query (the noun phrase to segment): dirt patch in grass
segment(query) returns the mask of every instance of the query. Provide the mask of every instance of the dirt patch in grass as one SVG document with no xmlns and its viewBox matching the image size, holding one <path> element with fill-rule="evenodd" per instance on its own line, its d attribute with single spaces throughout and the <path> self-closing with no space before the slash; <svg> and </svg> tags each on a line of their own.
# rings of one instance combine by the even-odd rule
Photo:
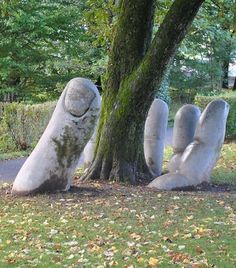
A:
<svg viewBox="0 0 236 268">
<path fill-rule="evenodd" d="M 81 200 L 87 200 L 95 198 L 102 198 L 109 197 L 114 195 L 119 196 L 132 196 L 132 194 L 139 194 L 146 195 L 158 193 L 168 193 L 163 191 L 146 187 L 147 184 L 141 183 L 135 186 L 120 183 L 105 181 L 91 181 L 81 182 L 76 178 L 75 178 L 71 187 L 68 192 L 61 192 L 49 193 L 48 196 L 53 199 L 53 198 L 58 199 L 57 198 L 70 195 L 76 196 Z M 221 184 L 211 183 L 207 183 L 205 182 L 197 186 L 191 186 L 178 189 L 168 192 L 177 194 L 183 192 L 188 193 L 192 193 L 197 192 L 201 193 L 207 192 L 208 194 L 213 193 L 229 193 L 236 194 L 236 185 L 223 183 Z M 11 197 L 11 184 L 5 184 L 5 187 L 0 187 L 0 197 Z M 30 195 L 27 197 L 35 197 Z M 11 198 L 19 198 L 14 196 Z M 44 196 L 46 195 L 39 195 L 37 196 Z"/>
<path fill-rule="evenodd" d="M 191 186 L 178 189 L 175 190 L 182 191 L 199 192 L 208 192 L 212 193 L 229 192 L 236 192 L 236 185 L 228 184 L 224 183 L 220 184 L 212 183 L 203 182 L 202 184 L 195 186 Z"/>
</svg>

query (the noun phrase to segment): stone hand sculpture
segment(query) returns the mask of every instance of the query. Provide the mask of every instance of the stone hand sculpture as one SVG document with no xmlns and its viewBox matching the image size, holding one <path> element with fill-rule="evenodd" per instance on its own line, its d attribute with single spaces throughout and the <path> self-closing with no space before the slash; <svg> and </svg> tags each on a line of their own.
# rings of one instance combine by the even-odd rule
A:
<svg viewBox="0 0 236 268">
<path fill-rule="evenodd" d="M 180 163 L 182 155 L 186 148 L 193 140 L 196 127 L 198 121 L 201 113 L 200 109 L 197 106 L 189 104 L 186 104 L 180 108 L 176 114 L 174 123 L 172 144 L 174 153 L 170 160 L 169 159 L 169 164 L 168 166 L 169 172 L 175 172 L 178 170 Z"/>
<path fill-rule="evenodd" d="M 83 166 L 85 170 L 86 169 L 90 167 L 92 163 L 94 156 L 95 147 L 96 137 L 96 130 L 95 130 L 91 138 L 86 145 L 83 152 L 83 164 L 84 162 Z"/>
<path fill-rule="evenodd" d="M 13 184 L 12 194 L 23 195 L 41 192 L 48 192 L 60 190 L 68 190 L 70 186 L 72 177 L 78 162 L 78 160 L 86 144 L 93 134 L 95 125 L 99 114 L 100 106 L 100 97 L 96 86 L 89 80 L 82 78 L 73 78 L 67 85 L 60 98 L 50 121 L 47 127 L 35 148 L 19 172 Z"/>
<path fill-rule="evenodd" d="M 226 123 L 229 110 L 229 105 L 224 101 L 219 99 L 209 103 L 198 121 L 193 141 L 187 147 L 183 153 L 179 162 L 179 166 L 177 167 L 175 172 L 172 172 L 156 178 L 147 186 L 149 187 L 166 190 L 170 190 L 184 187 L 197 185 L 205 181 L 209 182 L 211 172 L 219 156 L 220 150 L 223 144 L 225 135 Z"/>
<path fill-rule="evenodd" d="M 147 118 L 145 123 L 144 134 L 144 152 L 146 163 L 151 174 L 155 177 L 161 175 L 162 169 L 164 146 L 166 132 L 168 120 L 168 108 L 167 104 L 163 101 L 159 99 L 155 99 L 152 104 L 149 110 Z"/>
</svg>

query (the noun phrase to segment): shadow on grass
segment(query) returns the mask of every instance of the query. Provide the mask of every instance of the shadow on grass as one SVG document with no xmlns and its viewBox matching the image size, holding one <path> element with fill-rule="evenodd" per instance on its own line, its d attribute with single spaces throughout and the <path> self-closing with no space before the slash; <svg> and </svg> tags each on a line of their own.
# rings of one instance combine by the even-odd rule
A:
<svg viewBox="0 0 236 268">
<path fill-rule="evenodd" d="M 22 196 L 24 198 L 36 198 L 41 196 L 43 198 L 49 198 L 49 200 L 63 200 L 70 199 L 87 201 L 99 198 L 103 199 L 108 198 L 112 196 L 127 197 L 135 195 L 145 196 L 149 196 L 150 194 L 155 192 L 159 193 L 164 192 L 158 189 L 149 188 L 144 185 L 140 186 L 126 186 L 118 184 L 112 185 L 103 182 L 99 187 L 90 182 L 87 183 L 82 185 L 72 185 L 68 191 L 64 192 L 57 191 L 53 192 L 47 193 Z M 211 194 L 223 193 L 236 194 L 236 185 L 229 184 L 225 184 L 201 183 L 203 184 L 193 187 L 186 187 L 175 189 L 169 193 L 174 192 L 177 194 L 183 192 L 186 194 L 202 193 Z M 6 197 L 11 198 L 17 198 L 17 196 L 11 196 L 11 187 L 9 186 L 5 188 L 0 188 L 0 194 L 2 198 Z M 168 192 L 165 192 L 168 196 Z"/>
<path fill-rule="evenodd" d="M 202 184 L 195 186 L 191 186 L 180 188 L 176 188 L 175 191 L 196 192 L 210 192 L 215 193 L 228 192 L 232 192 L 236 191 L 236 185 L 229 184 L 223 183 L 225 184 L 216 184 L 204 182 Z"/>
<path fill-rule="evenodd" d="M 108 190 L 104 189 L 98 189 L 94 186 L 95 187 L 83 186 L 72 186 L 68 192 L 69 193 L 83 195 L 89 197 L 94 197 L 103 196 L 109 194 L 111 193 Z"/>
</svg>

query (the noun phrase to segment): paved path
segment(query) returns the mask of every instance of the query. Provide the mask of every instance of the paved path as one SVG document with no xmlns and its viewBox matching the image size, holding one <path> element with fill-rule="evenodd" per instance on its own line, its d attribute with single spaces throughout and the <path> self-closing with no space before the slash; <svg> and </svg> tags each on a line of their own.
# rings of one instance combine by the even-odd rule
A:
<svg viewBox="0 0 236 268">
<path fill-rule="evenodd" d="M 24 157 L 20 158 L 16 158 L 18 159 L 0 161 L 0 183 L 5 181 L 10 182 L 12 182 L 16 176 L 18 172 L 27 158 L 28 157 Z"/>
<path fill-rule="evenodd" d="M 18 159 L 0 161 L 0 184 L 4 182 L 13 182 L 13 181 L 17 174 L 20 169 L 24 163 L 26 161 L 27 157 L 23 157 L 21 158 L 16 158 Z M 166 139 L 165 143 L 166 147 L 167 145 L 171 145 L 171 141 L 173 133 L 173 129 L 171 128 L 170 127 L 167 131 Z M 79 164 L 80 165 L 82 165 L 81 160 Z"/>
</svg>

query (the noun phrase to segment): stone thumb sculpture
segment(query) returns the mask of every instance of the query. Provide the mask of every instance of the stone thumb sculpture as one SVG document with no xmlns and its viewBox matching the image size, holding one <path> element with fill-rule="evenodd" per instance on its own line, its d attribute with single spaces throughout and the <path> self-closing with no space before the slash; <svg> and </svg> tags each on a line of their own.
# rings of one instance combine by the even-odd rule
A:
<svg viewBox="0 0 236 268">
<path fill-rule="evenodd" d="M 94 128 L 99 114 L 100 106 L 100 97 L 96 86 L 89 80 L 82 78 L 74 78 L 66 86 L 59 100 L 49 123 L 47 127 L 35 148 L 19 172 L 13 184 L 12 193 L 16 195 L 23 195 L 46 192 L 65 191 L 69 189 L 72 177 L 76 168 L 80 156 L 86 144 L 94 132 Z"/>
<path fill-rule="evenodd" d="M 158 177 L 149 184 L 148 187 L 165 190 L 169 190 L 191 186 L 195 186 L 204 182 L 209 182 L 212 169 L 214 168 L 215 164 L 218 159 L 220 151 L 224 141 L 227 117 L 229 110 L 229 105 L 223 100 L 218 99 L 208 104 L 201 116 L 197 124 L 193 142 L 188 145 L 183 154 L 179 163 L 179 166 L 176 170 L 176 172 L 169 173 L 162 176 Z"/>
</svg>

